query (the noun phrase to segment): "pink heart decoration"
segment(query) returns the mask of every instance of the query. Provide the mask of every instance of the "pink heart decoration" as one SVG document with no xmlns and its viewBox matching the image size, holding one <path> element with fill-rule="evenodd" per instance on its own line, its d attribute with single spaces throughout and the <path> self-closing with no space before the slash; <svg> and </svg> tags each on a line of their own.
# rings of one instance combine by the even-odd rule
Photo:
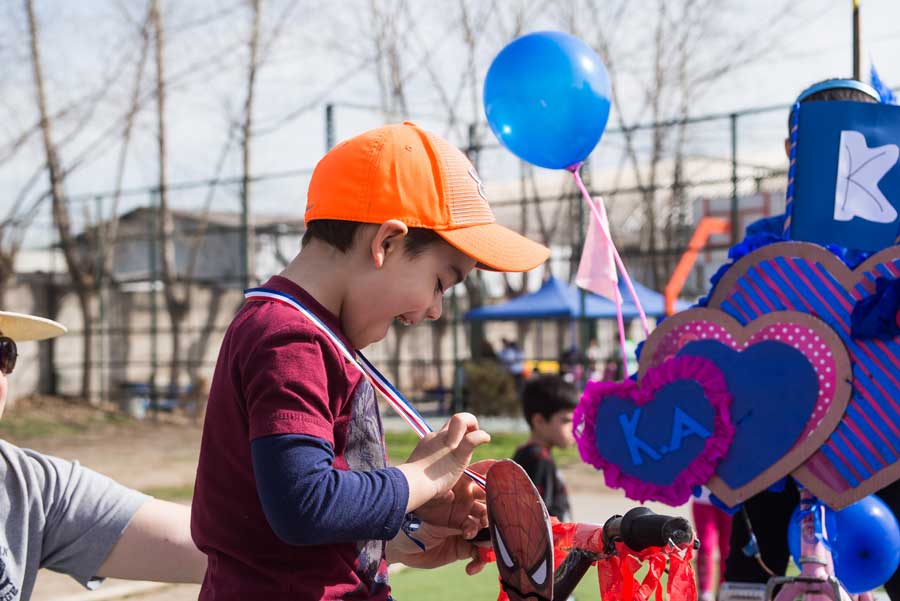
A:
<svg viewBox="0 0 900 601">
<path fill-rule="evenodd" d="M 607 486 L 624 489 L 626 496 L 639 501 L 655 500 L 678 506 L 689 500 L 695 486 L 705 483 L 727 450 L 734 433 L 729 414 L 731 398 L 721 371 L 710 360 L 694 357 L 676 357 L 645 371 L 640 384 L 630 380 L 619 382 L 589 382 L 574 415 L 575 438 L 583 460 L 603 471 Z"/>
</svg>

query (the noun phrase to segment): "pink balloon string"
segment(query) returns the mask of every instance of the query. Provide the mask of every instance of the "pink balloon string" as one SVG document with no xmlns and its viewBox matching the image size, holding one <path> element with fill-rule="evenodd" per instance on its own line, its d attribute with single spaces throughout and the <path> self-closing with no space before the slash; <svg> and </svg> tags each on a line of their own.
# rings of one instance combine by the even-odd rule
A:
<svg viewBox="0 0 900 601">
<path fill-rule="evenodd" d="M 634 288 L 632 281 L 617 249 L 607 229 L 603 227 L 599 211 L 593 199 L 585 186 L 580 174 L 580 167 L 584 164 L 580 162 L 567 169 L 573 174 L 576 184 L 589 208 L 598 228 L 602 233 L 612 251 L 618 270 L 625 282 L 628 290 L 638 311 L 645 337 L 649 336 L 649 326 L 646 315 Z M 616 304 L 620 343 L 623 359 L 623 369 L 627 375 L 627 353 L 625 349 L 625 336 L 624 321 L 622 311 L 622 299 L 617 284 L 614 288 L 614 300 Z"/>
</svg>

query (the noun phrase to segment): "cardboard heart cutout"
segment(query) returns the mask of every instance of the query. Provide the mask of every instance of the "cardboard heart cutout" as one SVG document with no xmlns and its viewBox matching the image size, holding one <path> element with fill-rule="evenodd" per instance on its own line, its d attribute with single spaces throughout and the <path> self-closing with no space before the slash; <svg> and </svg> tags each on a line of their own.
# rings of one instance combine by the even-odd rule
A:
<svg viewBox="0 0 900 601">
<path fill-rule="evenodd" d="M 787 242 L 765 246 L 742 258 L 727 271 L 714 289 L 708 306 L 727 313 L 745 325 L 765 314 L 785 310 L 798 311 L 815 316 L 828 324 L 843 341 L 851 361 L 853 376 L 852 396 L 841 421 L 819 450 L 793 473 L 794 477 L 833 509 L 840 509 L 900 479 L 900 340 L 854 339 L 851 335 L 850 316 L 856 303 L 874 292 L 877 277 L 900 278 L 900 247 L 892 247 L 874 255 L 852 271 L 833 253 L 813 243 Z"/>
<path fill-rule="evenodd" d="M 811 316 L 796 312 L 778 312 L 762 316 L 745 327 L 722 311 L 699 308 L 681 312 L 666 320 L 651 334 L 641 354 L 639 377 L 676 356 L 699 356 L 713 361 L 723 372 L 732 396 L 731 417 L 736 433 L 729 450 L 716 467 L 716 474 L 706 485 L 724 502 L 732 507 L 762 491 L 793 471 L 818 450 L 840 421 L 851 395 L 851 362 L 842 340 L 827 324 Z"/>
<path fill-rule="evenodd" d="M 688 501 L 694 487 L 704 483 L 710 478 L 716 465 L 727 450 L 735 431 L 729 416 L 730 395 L 722 373 L 710 360 L 694 357 L 676 357 L 647 371 L 639 384 L 629 379 L 622 382 L 589 382 L 573 417 L 574 434 L 583 460 L 603 471 L 607 486 L 623 489 L 627 497 L 640 501 L 655 500 L 677 506 Z"/>
</svg>

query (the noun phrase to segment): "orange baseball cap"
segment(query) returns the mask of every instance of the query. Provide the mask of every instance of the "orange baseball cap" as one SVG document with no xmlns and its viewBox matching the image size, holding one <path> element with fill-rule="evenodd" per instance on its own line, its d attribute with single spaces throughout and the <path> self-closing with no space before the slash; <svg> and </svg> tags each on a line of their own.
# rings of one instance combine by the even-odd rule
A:
<svg viewBox="0 0 900 601">
<path fill-rule="evenodd" d="M 550 252 L 547 248 L 497 223 L 487 201 L 482 183 L 475 169 L 464 153 L 445 140 L 409 122 L 377 128 L 342 142 L 329 151 L 316 166 L 309 186 L 305 222 L 326 219 L 379 224 L 391 219 L 400 220 L 410 227 L 431 229 L 456 248 L 478 262 L 478 268 L 519 273 L 535 268 L 547 260 Z"/>
</svg>

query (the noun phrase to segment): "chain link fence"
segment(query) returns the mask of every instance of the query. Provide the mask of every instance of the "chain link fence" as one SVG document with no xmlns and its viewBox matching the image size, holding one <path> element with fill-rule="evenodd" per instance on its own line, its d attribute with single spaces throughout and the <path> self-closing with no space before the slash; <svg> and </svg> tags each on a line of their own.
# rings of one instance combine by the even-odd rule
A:
<svg viewBox="0 0 900 601">
<path fill-rule="evenodd" d="M 16 272 L 5 288 L 4 309 L 38 313 L 60 320 L 70 328 L 70 334 L 32 353 L 43 367 L 19 383 L 21 392 L 79 395 L 83 364 L 81 338 L 87 330 L 92 337 L 91 398 L 129 403 L 136 398 L 151 399 L 158 406 L 199 403 L 213 371 L 220 341 L 242 299 L 242 287 L 261 282 L 279 271 L 299 251 L 306 191 L 312 168 L 251 177 L 247 204 L 240 177 L 171 184 L 166 192 L 174 226 L 172 294 L 187 305 L 174 329 L 166 305 L 159 231 L 159 189 L 71 194 L 68 207 L 79 253 L 93 277 L 90 317 L 86 324 L 71 284 L 48 200 L 38 205 L 15 260 Z M 706 293 L 709 277 L 725 259 L 728 247 L 750 221 L 783 211 L 784 166 L 780 148 L 785 132 L 786 107 L 769 108 L 624 129 L 610 128 L 582 172 L 592 191 L 606 200 L 614 238 L 633 278 L 662 291 L 701 217 L 721 217 L 732 222 L 732 234 L 710 239 L 682 292 L 688 301 Z M 497 144 L 484 124 L 449 123 L 425 115 L 416 122 L 443 135 L 466 150 L 479 169 L 498 221 L 552 247 L 551 261 L 529 274 L 478 273 L 468 289 L 458 285 L 447 297 L 441 320 L 413 331 L 394 329 L 366 354 L 410 396 L 441 401 L 460 396 L 459 368 L 485 340 L 496 344 L 502 337 L 519 340 L 530 360 L 557 360 L 564 349 L 585 343 L 571 322 L 490 324 L 472 329 L 461 318 L 470 306 L 535 290 L 549 274 L 570 282 L 577 267 L 589 215 L 569 173 L 530 168 Z M 365 107 L 331 106 L 324 121 L 323 146 L 384 121 L 384 116 Z M 613 323 L 583 323 L 605 355 L 614 353 Z"/>
</svg>

